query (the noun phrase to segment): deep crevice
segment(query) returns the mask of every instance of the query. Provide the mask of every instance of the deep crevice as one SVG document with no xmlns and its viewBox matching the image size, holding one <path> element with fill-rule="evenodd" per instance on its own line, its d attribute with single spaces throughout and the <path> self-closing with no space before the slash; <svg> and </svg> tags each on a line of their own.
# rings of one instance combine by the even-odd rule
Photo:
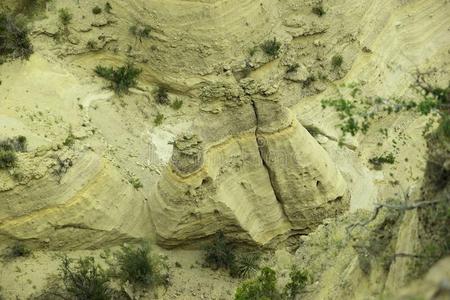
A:
<svg viewBox="0 0 450 300">
<path fill-rule="evenodd" d="M 270 168 L 266 162 L 264 158 L 263 148 L 265 143 L 265 141 L 263 137 L 258 137 L 259 118 L 257 108 L 254 101 L 252 99 L 251 103 L 255 116 L 256 123 L 255 130 L 255 139 L 257 143 L 258 150 L 261 161 L 263 166 L 267 172 L 269 178 L 269 182 L 272 190 L 274 193 L 276 199 L 279 204 L 282 211 L 287 221 L 291 222 L 287 214 L 286 213 L 285 208 L 282 201 L 280 196 L 277 191 L 277 190 L 273 181 L 273 172 Z"/>
</svg>

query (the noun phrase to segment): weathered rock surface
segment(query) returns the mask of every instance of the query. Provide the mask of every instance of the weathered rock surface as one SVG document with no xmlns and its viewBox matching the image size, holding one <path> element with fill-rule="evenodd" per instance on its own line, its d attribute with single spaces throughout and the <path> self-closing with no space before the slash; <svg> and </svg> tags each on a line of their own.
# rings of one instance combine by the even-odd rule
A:
<svg viewBox="0 0 450 300">
<path fill-rule="evenodd" d="M 220 230 L 230 234 L 232 238 L 246 242 L 267 245 L 276 239 L 296 231 L 307 232 L 324 219 L 335 215 L 348 207 L 348 198 L 346 184 L 325 150 L 317 142 L 298 122 L 289 110 L 275 103 L 256 102 L 256 104 L 248 103 L 215 116 L 214 120 L 201 121 L 194 127 L 199 131 L 198 136 L 182 136 L 174 144 L 174 150 L 171 163 L 164 172 L 150 206 L 160 243 L 164 245 L 175 245 L 208 236 Z"/>
</svg>

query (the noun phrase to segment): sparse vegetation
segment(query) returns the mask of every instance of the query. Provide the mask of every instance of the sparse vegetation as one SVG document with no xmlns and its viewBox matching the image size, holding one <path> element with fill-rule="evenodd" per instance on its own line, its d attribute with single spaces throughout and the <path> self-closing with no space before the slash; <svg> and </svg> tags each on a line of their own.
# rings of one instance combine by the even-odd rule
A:
<svg viewBox="0 0 450 300">
<path fill-rule="evenodd" d="M 86 43 L 86 47 L 91 50 L 93 50 L 97 48 L 97 42 L 94 40 L 90 40 Z"/>
<path fill-rule="evenodd" d="M 27 148 L 27 142 L 26 137 L 22 136 L 17 136 L 19 137 L 5 139 L 0 141 L 0 169 L 7 169 L 15 166 L 17 161 L 17 157 L 16 152 L 26 152 Z"/>
<path fill-rule="evenodd" d="M 92 9 L 92 13 L 95 15 L 100 14 L 102 13 L 102 9 L 98 6 L 96 6 Z"/>
<path fill-rule="evenodd" d="M 58 11 L 58 15 L 60 23 L 65 27 L 67 27 L 71 22 L 73 18 L 73 16 L 71 12 L 66 8 L 62 8 Z"/>
<path fill-rule="evenodd" d="M 290 282 L 287 283 L 284 289 L 283 296 L 284 299 L 293 300 L 295 300 L 298 294 L 303 291 L 306 286 L 309 279 L 307 272 L 299 270 L 295 268 L 293 268 L 289 274 L 290 278 Z"/>
<path fill-rule="evenodd" d="M 134 87 L 138 84 L 136 80 L 142 71 L 142 70 L 136 68 L 131 64 L 127 64 L 116 69 L 112 67 L 105 67 L 98 65 L 95 69 L 95 73 L 99 76 L 108 80 L 111 82 L 111 88 L 119 95 L 128 92 L 129 88 Z"/>
<path fill-rule="evenodd" d="M 375 157 L 369 159 L 369 163 L 380 169 L 383 164 L 392 164 L 395 162 L 395 158 L 393 153 L 388 153 L 390 154 L 385 154 Z"/>
<path fill-rule="evenodd" d="M 237 289 L 235 295 L 235 300 L 277 300 L 282 299 L 280 293 L 276 287 L 276 272 L 268 267 L 266 267 L 261 270 L 261 274 L 256 278 L 252 280 L 242 283 Z"/>
<path fill-rule="evenodd" d="M 156 90 L 155 95 L 156 102 L 163 105 L 168 105 L 170 102 L 167 88 L 163 86 L 159 86 Z"/>
<path fill-rule="evenodd" d="M 150 248 L 148 244 L 144 244 L 139 247 L 135 248 L 127 246 L 122 247 L 121 251 L 116 254 L 118 265 L 118 271 L 117 269 L 118 277 L 124 282 L 129 282 L 135 285 L 155 287 L 162 285 L 167 285 L 169 282 L 168 267 L 160 257 L 151 254 Z"/>
<path fill-rule="evenodd" d="M 28 36 L 29 32 L 27 26 L 26 21 L 23 17 L 4 14 L 0 12 L 0 56 L 15 58 L 28 59 L 33 52 L 33 48 Z"/>
<path fill-rule="evenodd" d="M 143 187 L 143 185 L 140 180 L 140 179 L 136 177 L 133 177 L 129 179 L 129 181 L 136 190 L 137 190 Z"/>
<path fill-rule="evenodd" d="M 332 57 L 331 62 L 332 67 L 335 69 L 341 68 L 343 63 L 343 56 L 339 54 L 337 54 Z"/>
<path fill-rule="evenodd" d="M 229 270 L 234 266 L 236 260 L 235 249 L 231 242 L 227 239 L 222 231 L 220 231 L 214 235 L 212 242 L 205 247 L 205 261 L 206 265 L 215 270 L 221 268 Z"/>
<path fill-rule="evenodd" d="M 95 261 L 93 257 L 80 258 L 75 262 L 67 257 L 63 257 L 59 270 L 63 286 L 63 293 L 70 297 L 69 299 L 82 300 L 92 299 L 101 300 L 108 300 L 112 299 L 113 291 L 110 287 L 110 279 L 106 271 L 103 270 Z"/>
<path fill-rule="evenodd" d="M 44 9 L 46 5 L 50 0 L 19 0 L 16 2 L 19 2 L 17 6 L 17 8 L 15 12 L 17 14 L 23 14 L 29 16 L 37 15 L 40 12 Z"/>
<path fill-rule="evenodd" d="M 129 28 L 130 33 L 136 37 L 141 43 L 142 41 L 142 39 L 151 37 L 150 36 L 151 31 L 151 27 L 148 25 L 134 25 Z"/>
<path fill-rule="evenodd" d="M 260 254 L 255 252 L 253 253 L 245 253 L 238 255 L 234 263 L 230 268 L 230 275 L 233 277 L 248 278 L 255 274 L 259 269 Z"/>
<path fill-rule="evenodd" d="M 324 16 L 326 13 L 326 12 L 322 4 L 320 3 L 312 7 L 312 13 L 313 13 L 320 17 Z"/>
<path fill-rule="evenodd" d="M 177 110 L 181 109 L 181 108 L 183 105 L 183 101 L 179 99 L 176 99 L 171 105 L 172 109 Z"/>
<path fill-rule="evenodd" d="M 9 250 L 7 256 L 9 258 L 13 259 L 19 257 L 25 257 L 30 255 L 31 254 L 31 250 L 24 244 L 20 242 L 16 242 Z"/>
<path fill-rule="evenodd" d="M 163 122 L 165 118 L 164 114 L 160 113 L 158 113 L 155 118 L 154 121 L 155 126 L 160 126 Z"/>
<path fill-rule="evenodd" d="M 268 40 L 261 44 L 261 49 L 267 54 L 273 57 L 276 57 L 278 54 L 281 48 L 281 43 L 274 38 L 272 40 Z"/>
<path fill-rule="evenodd" d="M 104 10 L 106 11 L 104 12 L 111 13 L 112 9 L 112 7 L 110 3 L 108 2 L 106 2 Z"/>
<path fill-rule="evenodd" d="M 291 73 L 296 72 L 300 65 L 297 63 L 293 63 L 295 64 L 289 64 L 286 72 L 289 73 Z"/>
</svg>

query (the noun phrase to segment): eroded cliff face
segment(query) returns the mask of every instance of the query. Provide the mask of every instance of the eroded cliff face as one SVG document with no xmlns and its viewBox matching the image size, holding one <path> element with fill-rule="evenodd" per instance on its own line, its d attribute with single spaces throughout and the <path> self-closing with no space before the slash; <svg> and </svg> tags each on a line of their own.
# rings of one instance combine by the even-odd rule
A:
<svg viewBox="0 0 450 300">
<path fill-rule="evenodd" d="M 326 13 L 322 18 L 310 11 L 318 3 L 311 1 L 236 0 L 212 1 L 111 0 L 112 12 L 93 15 L 92 8 L 106 3 L 86 0 L 72 1 L 55 0 L 48 3 L 30 22 L 34 53 L 29 60 L 4 62 L 0 67 L 0 139 L 21 135 L 28 138 L 28 152 L 18 154 L 18 165 L 12 170 L 0 170 L 0 250 L 19 240 L 34 249 L 55 250 L 97 249 L 148 238 L 165 247 L 193 245 L 220 230 L 236 242 L 277 248 L 290 236 L 304 236 L 292 247 L 307 251 L 305 261 L 320 274 L 320 283 L 310 299 L 360 298 L 365 295 L 362 285 L 378 296 L 384 288 L 386 273 L 379 263 L 370 277 L 359 270 L 356 251 L 343 238 L 345 226 L 356 217 L 345 213 L 372 209 L 375 201 L 402 196 L 400 190 L 416 191 L 421 187 L 426 163 L 426 145 L 421 132 L 429 119 L 419 115 L 397 114 L 374 120 L 369 132 L 341 139 L 341 118 L 334 110 L 321 108 L 321 99 L 348 98 L 356 105 L 366 98 L 416 98 L 417 94 L 411 87 L 414 71 L 440 68 L 433 79 L 447 85 L 449 71 L 448 2 L 443 0 L 383 1 L 328 0 L 323 2 Z M 107 88 L 108 83 L 93 74 L 97 65 L 118 67 L 129 61 L 142 70 L 137 86 L 121 98 Z M 418 216 L 409 212 L 392 242 L 398 241 L 397 251 L 414 251 Z M 400 259 L 392 267 L 386 287 L 394 291 L 406 283 L 405 262 Z M 397 162 L 374 171 L 367 162 L 370 157 L 393 151 Z M 157 103 L 155 92 L 161 85 L 167 89 L 169 101 L 183 101 L 183 106 L 178 110 Z M 260 45 L 275 38 L 282 44 L 275 56 L 265 53 Z M 59 8 L 67 8 L 74 16 L 64 31 L 57 16 Z M 151 29 L 149 37 L 138 37 L 130 33 L 130 26 L 147 26 Z M 2 1 L 0 9 L 15 11 L 19 1 Z M 342 57 L 342 65 L 337 69 L 330 61 L 335 54 Z M 233 297 L 218 289 L 210 288 L 214 295 L 228 299 Z M 340 273 L 352 284 L 349 292 L 340 283 Z M 198 299 L 171 291 L 173 298 Z M 322 270 L 328 261 L 340 261 L 335 266 Z M 13 291 L 27 297 L 34 291 Z M 0 282 L 14 282 L 11 278 L 0 277 Z M 162 125 L 153 121 L 162 115 Z M 341 84 L 354 88 L 346 91 Z"/>
<path fill-rule="evenodd" d="M 216 115 L 215 121 L 201 118 L 194 127 L 198 135 L 182 136 L 174 142 L 174 149 L 171 161 L 157 185 L 157 191 L 150 204 L 157 233 L 162 244 L 173 245 L 209 236 L 220 230 L 231 234 L 234 238 L 251 244 L 266 245 L 286 238 L 291 234 L 306 233 L 310 231 L 325 218 L 334 216 L 348 208 L 349 198 L 346 183 L 327 153 L 295 118 L 290 110 L 275 102 L 251 101 Z"/>
</svg>

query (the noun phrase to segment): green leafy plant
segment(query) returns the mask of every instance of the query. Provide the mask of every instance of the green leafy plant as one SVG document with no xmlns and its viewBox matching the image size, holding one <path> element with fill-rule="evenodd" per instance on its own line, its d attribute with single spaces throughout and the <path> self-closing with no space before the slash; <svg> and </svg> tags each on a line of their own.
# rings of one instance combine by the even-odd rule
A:
<svg viewBox="0 0 450 300">
<path fill-rule="evenodd" d="M 102 10 L 99 6 L 95 6 L 92 10 L 92 13 L 95 15 L 99 14 L 103 11 Z"/>
<path fill-rule="evenodd" d="M 137 190 L 143 187 L 143 185 L 140 180 L 139 178 L 133 177 L 129 179 L 129 181 L 136 190 Z"/>
<path fill-rule="evenodd" d="M 369 163 L 377 167 L 381 167 L 384 164 L 391 164 L 395 163 L 395 158 L 392 152 L 388 154 L 385 154 L 375 157 L 369 159 Z"/>
<path fill-rule="evenodd" d="M 134 25 L 129 28 L 130 33 L 133 35 L 142 42 L 142 39 L 151 37 L 150 36 L 150 35 L 152 28 L 148 25 Z"/>
<path fill-rule="evenodd" d="M 18 16 L 9 15 L 0 13 L 0 56 L 4 56 L 14 58 L 28 59 L 33 52 L 33 48 L 28 36 L 29 32 L 25 19 Z"/>
<path fill-rule="evenodd" d="M 155 118 L 154 121 L 155 126 L 160 126 L 163 122 L 165 118 L 164 114 L 160 113 L 158 113 Z"/>
<path fill-rule="evenodd" d="M 292 64 L 288 65 L 288 68 L 286 72 L 289 73 L 291 73 L 296 72 L 300 65 L 297 63 Z"/>
<path fill-rule="evenodd" d="M 131 64 L 126 64 L 126 65 L 119 67 L 116 70 L 112 67 L 105 67 L 98 65 L 95 69 L 95 73 L 99 76 L 108 80 L 111 82 L 111 87 L 116 93 L 120 95 L 124 93 L 128 92 L 129 88 L 137 86 L 137 80 L 136 82 L 137 77 L 141 74 L 142 70 L 136 68 Z"/>
<path fill-rule="evenodd" d="M 248 278 L 255 274 L 259 270 L 260 254 L 258 253 L 244 253 L 239 255 L 238 255 L 235 261 L 230 268 L 230 275 L 233 277 Z"/>
<path fill-rule="evenodd" d="M 181 109 L 181 108 L 183 105 L 183 101 L 179 99 L 176 99 L 171 105 L 172 109 L 177 110 Z"/>
<path fill-rule="evenodd" d="M 283 295 L 285 299 L 294 300 L 295 300 L 297 295 L 302 291 L 303 291 L 307 284 L 309 277 L 307 273 L 307 272 L 299 270 L 295 268 L 293 268 L 289 275 L 290 276 L 290 280 L 286 285 L 284 289 Z"/>
<path fill-rule="evenodd" d="M 261 270 L 261 274 L 253 280 L 247 281 L 243 283 L 237 288 L 234 299 L 237 300 L 275 300 L 282 299 L 280 293 L 276 287 L 276 272 L 268 267 L 266 267 Z"/>
<path fill-rule="evenodd" d="M 58 14 L 59 20 L 61 24 L 65 27 L 67 27 L 71 22 L 73 18 L 73 16 L 71 12 L 66 8 L 61 8 L 60 10 L 59 8 Z"/>
<path fill-rule="evenodd" d="M 230 269 L 234 265 L 236 258 L 235 252 L 235 248 L 229 240 L 227 239 L 222 231 L 220 231 L 214 235 L 212 242 L 208 244 L 205 248 L 205 261 L 206 265 L 213 269 L 220 269 L 218 268 Z"/>
<path fill-rule="evenodd" d="M 71 297 L 68 299 L 85 300 L 89 299 L 104 300 L 108 300 L 112 299 L 113 291 L 110 287 L 110 280 L 108 274 L 99 265 L 95 263 L 95 259 L 93 257 L 81 258 L 75 262 L 67 257 L 63 257 L 62 262 L 59 268 L 59 275 L 62 281 L 64 293 Z"/>
<path fill-rule="evenodd" d="M 139 247 L 135 248 L 128 246 L 122 247 L 121 251 L 116 254 L 118 265 L 118 277 L 124 282 L 129 282 L 136 285 L 156 287 L 160 285 L 167 285 L 169 282 L 168 267 L 160 257 L 152 255 L 148 244 L 144 244 Z"/>
<path fill-rule="evenodd" d="M 312 13 L 313 13 L 320 17 L 324 16 L 326 13 L 326 12 L 322 4 L 321 3 L 316 5 L 312 7 Z"/>
<path fill-rule="evenodd" d="M 275 39 L 265 41 L 262 45 L 261 43 L 261 49 L 267 54 L 273 57 L 276 57 L 278 54 L 281 48 L 281 43 L 276 40 L 276 38 L 273 38 Z"/>
<path fill-rule="evenodd" d="M 341 67 L 343 63 L 343 56 L 339 54 L 337 54 L 333 56 L 331 60 L 331 64 L 334 69 L 337 69 Z"/>
<path fill-rule="evenodd" d="M 10 248 L 8 254 L 6 255 L 10 258 L 25 257 L 30 255 L 31 254 L 31 250 L 24 244 L 20 242 L 17 242 Z"/>
</svg>

